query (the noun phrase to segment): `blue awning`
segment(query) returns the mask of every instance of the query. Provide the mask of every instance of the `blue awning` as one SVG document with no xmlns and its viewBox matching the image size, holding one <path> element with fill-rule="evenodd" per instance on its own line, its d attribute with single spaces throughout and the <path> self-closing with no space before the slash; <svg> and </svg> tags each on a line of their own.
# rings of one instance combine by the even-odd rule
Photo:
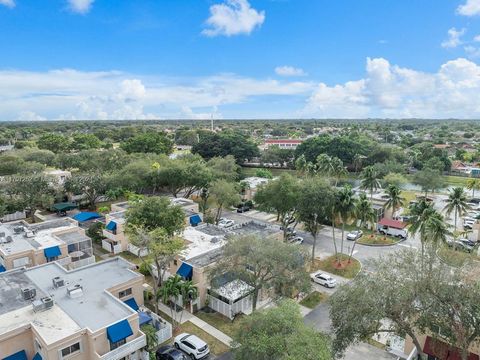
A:
<svg viewBox="0 0 480 360">
<path fill-rule="evenodd" d="M 193 275 L 193 270 L 192 266 L 186 263 L 182 263 L 182 264 L 177 271 L 177 274 L 187 280 L 191 280 Z"/>
<path fill-rule="evenodd" d="M 60 246 L 52 246 L 54 247 L 45 248 L 44 250 L 44 254 L 47 259 L 57 257 L 61 255 L 61 251 L 59 247 Z"/>
<path fill-rule="evenodd" d="M 37 352 L 33 358 L 32 360 L 43 360 L 42 356 Z"/>
<path fill-rule="evenodd" d="M 200 222 L 201 224 L 202 220 L 201 217 L 197 214 L 196 215 L 192 215 L 190 218 L 190 224 L 193 226 L 197 226 Z"/>
<path fill-rule="evenodd" d="M 0 265 L 0 273 L 3 272 L 7 271 L 6 270 L 6 268 L 2 265 Z"/>
<path fill-rule="evenodd" d="M 152 317 L 148 314 L 145 312 L 139 312 L 139 324 L 140 326 L 148 323 L 152 321 Z"/>
<path fill-rule="evenodd" d="M 108 327 L 107 330 L 107 336 L 110 342 L 115 343 L 116 343 L 134 334 L 129 324 L 128 320 L 123 320 L 121 321 Z"/>
<path fill-rule="evenodd" d="M 79 222 L 83 222 L 99 218 L 103 217 L 98 213 L 96 212 L 81 212 L 73 216 L 73 219 L 79 221 Z"/>
<path fill-rule="evenodd" d="M 138 311 L 139 309 L 139 307 L 137 303 L 136 302 L 135 298 L 130 298 L 132 299 L 125 300 L 124 303 L 131 307 L 134 311 Z"/>
<path fill-rule="evenodd" d="M 5 360 L 27 360 L 27 356 L 25 350 L 22 350 L 16 353 L 11 355 L 4 358 L 2 359 Z"/>
<path fill-rule="evenodd" d="M 113 221 L 111 221 L 107 224 L 106 229 L 110 231 L 115 231 L 117 227 L 117 223 Z"/>
</svg>

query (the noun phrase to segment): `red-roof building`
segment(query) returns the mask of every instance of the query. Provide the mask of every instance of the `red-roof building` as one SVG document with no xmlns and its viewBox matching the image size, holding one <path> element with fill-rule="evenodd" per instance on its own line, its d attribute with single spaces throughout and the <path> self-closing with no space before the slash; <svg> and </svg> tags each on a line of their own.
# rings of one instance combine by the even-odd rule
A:
<svg viewBox="0 0 480 360">
<path fill-rule="evenodd" d="M 386 218 L 384 218 L 380 220 L 378 224 L 382 226 L 385 226 L 391 228 L 400 229 L 404 229 L 407 225 L 407 223 L 400 221 L 395 220 Z"/>
</svg>

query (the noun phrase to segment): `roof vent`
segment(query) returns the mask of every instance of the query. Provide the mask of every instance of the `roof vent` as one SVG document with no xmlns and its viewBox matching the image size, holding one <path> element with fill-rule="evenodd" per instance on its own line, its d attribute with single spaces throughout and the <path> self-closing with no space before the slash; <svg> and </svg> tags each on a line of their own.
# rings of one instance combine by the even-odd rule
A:
<svg viewBox="0 0 480 360">
<path fill-rule="evenodd" d="M 35 235 L 33 231 L 27 231 L 25 235 L 25 237 L 30 238 L 36 237 L 35 236 Z"/>
<path fill-rule="evenodd" d="M 36 296 L 36 290 L 35 288 L 27 287 L 26 288 L 22 288 L 21 291 L 23 299 L 24 300 L 33 300 Z"/>
<path fill-rule="evenodd" d="M 7 236 L 5 240 L 6 243 L 10 243 L 14 241 L 13 240 L 12 236 Z"/>
<path fill-rule="evenodd" d="M 47 310 L 53 307 L 54 303 L 53 299 L 50 297 L 43 297 L 43 298 L 33 301 L 32 304 L 34 312 L 38 312 L 42 311 Z"/>
<path fill-rule="evenodd" d="M 21 226 L 18 226 L 14 227 L 14 233 L 17 234 L 18 234 L 24 231 L 24 228 Z"/>
<path fill-rule="evenodd" d="M 210 241 L 210 242 L 214 244 L 219 242 L 221 240 L 217 237 L 212 237 Z"/>
<path fill-rule="evenodd" d="M 5 237 L 5 232 L 0 232 L 0 238 L 1 238 Z"/>
<path fill-rule="evenodd" d="M 65 284 L 63 279 L 57 276 L 52 279 L 53 287 L 56 289 L 64 286 Z"/>
<path fill-rule="evenodd" d="M 82 296 L 83 294 L 83 288 L 81 285 L 77 284 L 67 288 L 67 295 L 71 298 L 77 298 Z"/>
</svg>

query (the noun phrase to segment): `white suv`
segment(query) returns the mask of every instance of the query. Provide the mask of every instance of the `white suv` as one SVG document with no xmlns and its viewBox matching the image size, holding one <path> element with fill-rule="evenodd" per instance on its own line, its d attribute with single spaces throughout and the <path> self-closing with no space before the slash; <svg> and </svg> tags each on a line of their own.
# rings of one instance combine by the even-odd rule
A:
<svg viewBox="0 0 480 360">
<path fill-rule="evenodd" d="M 181 349 L 183 351 L 193 359 L 195 360 L 202 359 L 206 358 L 210 353 L 208 345 L 202 340 L 196 336 L 187 333 L 183 333 L 177 336 L 176 336 L 174 341 L 174 345 L 177 349 Z"/>
<path fill-rule="evenodd" d="M 312 274 L 311 277 L 312 281 L 328 288 L 334 288 L 336 285 L 336 280 L 329 275 L 324 273 L 318 273 L 316 274 Z"/>
<path fill-rule="evenodd" d="M 221 218 L 218 224 L 218 226 L 224 228 L 228 228 L 234 225 L 235 223 L 234 221 L 229 219 L 223 218 Z"/>
</svg>

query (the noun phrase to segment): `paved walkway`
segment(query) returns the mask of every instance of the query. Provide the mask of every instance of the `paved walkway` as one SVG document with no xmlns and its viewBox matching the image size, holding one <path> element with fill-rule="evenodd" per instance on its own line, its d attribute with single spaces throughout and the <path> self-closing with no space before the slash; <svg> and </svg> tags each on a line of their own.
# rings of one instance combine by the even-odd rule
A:
<svg viewBox="0 0 480 360">
<path fill-rule="evenodd" d="M 197 326 L 220 341 L 226 345 L 231 346 L 232 339 L 227 335 L 222 332 L 216 328 L 207 323 L 201 319 L 193 315 L 191 315 L 190 322 Z"/>
</svg>

